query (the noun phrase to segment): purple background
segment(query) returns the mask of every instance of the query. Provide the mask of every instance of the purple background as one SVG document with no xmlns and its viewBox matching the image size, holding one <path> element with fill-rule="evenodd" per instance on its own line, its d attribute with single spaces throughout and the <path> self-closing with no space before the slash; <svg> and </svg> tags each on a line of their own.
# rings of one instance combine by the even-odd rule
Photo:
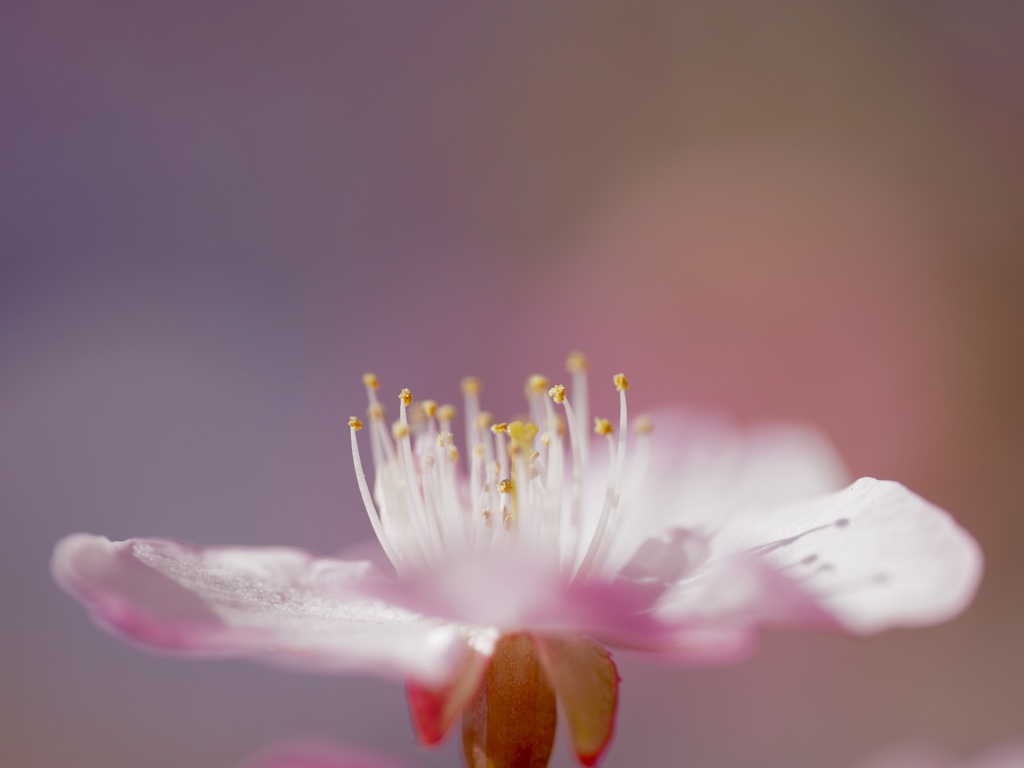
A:
<svg viewBox="0 0 1024 768">
<path fill-rule="evenodd" d="M 3 765 L 129 767 L 229 766 L 276 739 L 310 732 L 417 757 L 400 686 L 370 678 L 309 678 L 235 662 L 192 663 L 142 654 L 102 635 L 52 583 L 46 568 L 53 542 L 69 532 L 170 536 L 203 543 L 287 544 L 332 552 L 370 535 L 352 477 L 344 418 L 364 408 L 359 373 L 375 369 L 387 388 L 453 400 L 462 374 L 482 375 L 490 408 L 515 413 L 526 374 L 558 371 L 569 348 L 589 351 L 598 388 L 618 369 L 631 374 L 635 407 L 682 400 L 727 408 L 743 418 L 803 418 L 826 428 L 857 473 L 897 478 L 949 509 L 981 539 L 990 560 L 982 593 L 966 616 L 941 628 L 893 633 L 869 641 L 772 631 L 755 660 L 731 668 L 667 669 L 622 658 L 623 702 L 610 765 L 847 767 L 889 741 L 931 739 L 966 753 L 1024 730 L 1023 449 L 1024 181 L 1024 8 L 997 2 L 702 2 L 680 3 L 445 4 L 41 2 L 5 7 L 0 25 L 0 498 L 4 524 L 0 562 L 2 685 L 0 761 Z M 424 765 L 452 765 L 452 747 L 418 757 Z M 613 408 L 609 386 L 594 393 L 597 410 Z"/>
</svg>

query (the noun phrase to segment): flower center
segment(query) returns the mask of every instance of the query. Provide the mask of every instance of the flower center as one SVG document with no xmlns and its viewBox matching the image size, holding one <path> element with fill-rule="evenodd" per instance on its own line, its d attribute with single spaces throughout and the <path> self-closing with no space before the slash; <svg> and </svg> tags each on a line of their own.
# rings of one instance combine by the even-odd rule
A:
<svg viewBox="0 0 1024 768">
<path fill-rule="evenodd" d="M 571 579 L 597 572 L 607 556 L 608 544 L 620 513 L 626 451 L 628 379 L 621 373 L 612 378 L 619 395 L 620 414 L 617 433 L 608 419 L 595 419 L 595 432 L 608 442 L 609 462 L 603 503 L 599 509 L 584 509 L 584 481 L 589 449 L 579 427 L 587 422 L 587 361 L 581 353 L 572 353 L 565 366 L 572 379 L 572 399 L 563 384 L 552 385 L 544 376 L 531 376 L 525 385 L 530 421 L 494 422 L 480 404 L 481 381 L 472 377 L 463 378 L 466 444 L 470 447 L 468 465 L 463 462 L 452 431 L 456 408 L 427 400 L 417 402 L 408 388 L 399 393 L 399 418 L 387 429 L 384 406 L 378 400 L 379 380 L 371 373 L 363 377 L 369 401 L 368 416 L 374 471 L 372 494 L 363 469 L 356 432 L 364 426 L 359 418 L 349 418 L 353 460 L 363 502 L 377 538 L 399 574 L 414 571 L 460 551 L 526 546 L 556 565 Z M 650 419 L 639 419 L 636 432 L 644 443 L 650 430 Z"/>
</svg>

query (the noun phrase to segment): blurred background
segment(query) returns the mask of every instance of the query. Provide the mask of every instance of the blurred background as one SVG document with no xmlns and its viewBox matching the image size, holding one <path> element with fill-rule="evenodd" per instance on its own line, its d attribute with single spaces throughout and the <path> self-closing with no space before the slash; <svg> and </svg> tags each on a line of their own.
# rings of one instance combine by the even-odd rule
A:
<svg viewBox="0 0 1024 768">
<path fill-rule="evenodd" d="M 1024 4 L 948 0 L 592 3 L 40 3 L 5 6 L 0 31 L 0 504 L 5 532 L 0 537 L 1 764 L 15 766 L 133 768 L 227 767 L 278 738 L 317 733 L 441 766 L 455 764 L 455 747 L 418 754 L 399 685 L 371 678 L 308 678 L 237 662 L 193 663 L 141 654 L 97 631 L 47 574 L 52 543 L 71 531 L 173 537 L 203 543 L 287 544 L 330 552 L 371 536 L 352 474 L 344 418 L 365 407 L 358 374 L 375 369 L 387 387 L 454 401 L 462 374 L 481 375 L 493 410 L 517 410 L 526 374 L 559 371 L 569 349 L 587 350 L 598 385 L 618 369 L 630 373 L 634 409 L 682 401 L 727 409 L 747 423 L 764 418 L 810 420 L 830 433 L 855 474 L 899 479 L 950 511 L 983 542 L 989 564 L 976 605 L 950 625 L 863 640 L 771 631 L 756 658 L 732 668 L 664 669 L 622 657 L 623 705 L 608 766 L 845 768 L 897 740 L 932 740 L 964 755 L 1024 731 L 1024 513 L 1024 217 Z M 597 410 L 613 408 L 612 387 L 593 393 Z M 561 743 L 554 764 L 571 764 Z"/>
</svg>

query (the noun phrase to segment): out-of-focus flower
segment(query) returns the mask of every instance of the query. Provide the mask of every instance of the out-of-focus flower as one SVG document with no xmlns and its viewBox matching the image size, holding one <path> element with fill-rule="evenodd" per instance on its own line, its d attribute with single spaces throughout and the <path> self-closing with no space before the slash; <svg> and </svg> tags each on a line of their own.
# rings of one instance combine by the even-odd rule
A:
<svg viewBox="0 0 1024 768">
<path fill-rule="evenodd" d="M 570 357 L 572 392 L 537 375 L 527 381 L 529 419 L 498 424 L 479 408 L 479 381 L 463 380 L 468 467 L 463 467 L 452 431 L 454 409 L 399 393 L 399 419 L 388 428 L 375 376 L 367 375 L 370 444 L 376 469 L 372 490 L 363 472 L 357 437 L 363 421 L 350 418 L 353 458 L 366 512 L 389 563 L 323 558 L 286 548 L 199 547 L 166 540 L 140 538 L 119 543 L 81 533 L 58 543 L 52 567 L 59 583 L 88 606 L 101 625 L 148 647 L 196 655 L 245 655 L 270 662 L 327 671 L 364 670 L 404 677 L 414 725 L 421 743 L 437 744 L 462 715 L 464 755 L 470 766 L 546 766 L 561 705 L 579 761 L 596 764 L 612 737 L 620 678 L 605 646 L 651 652 L 664 661 L 730 661 L 749 651 L 758 625 L 767 622 L 825 626 L 864 635 L 897 625 L 924 625 L 949 618 L 968 605 L 980 576 L 981 556 L 974 541 L 945 513 L 895 483 L 864 479 L 839 492 L 841 466 L 822 439 L 805 429 L 779 426 L 741 433 L 714 419 L 665 413 L 657 431 L 642 418 L 627 433 L 626 376 L 613 377 L 620 401 L 619 425 L 597 418 L 595 445 L 583 438 L 587 415 L 585 359 Z"/>
<path fill-rule="evenodd" d="M 1024 768 L 1024 742 L 1012 742 L 992 748 L 974 759 L 966 762 L 959 761 L 934 745 L 909 745 L 891 749 L 877 755 L 860 768 Z M 294 743 L 274 747 L 245 764 L 242 768 L 403 768 L 402 764 L 380 756 L 327 744 Z"/>
<path fill-rule="evenodd" d="M 295 742 L 274 746 L 254 757 L 239 768 L 405 768 L 405 764 L 384 756 L 353 750 L 347 747 L 325 743 L 307 742 Z"/>
<path fill-rule="evenodd" d="M 862 765 L 861 768 L 1024 768 L 1024 742 L 1016 741 L 1007 743 L 991 748 L 972 760 L 965 761 L 957 760 L 945 751 L 933 745 L 908 745 L 887 750 Z"/>
</svg>

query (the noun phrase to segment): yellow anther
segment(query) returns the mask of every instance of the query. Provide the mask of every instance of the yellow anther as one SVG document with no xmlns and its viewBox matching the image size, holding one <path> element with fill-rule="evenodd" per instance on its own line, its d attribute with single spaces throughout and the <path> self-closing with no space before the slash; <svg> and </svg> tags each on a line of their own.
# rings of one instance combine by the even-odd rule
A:
<svg viewBox="0 0 1024 768">
<path fill-rule="evenodd" d="M 513 516 L 511 512 L 506 512 L 503 519 L 503 526 L 505 530 L 510 530 L 512 525 L 513 520 Z"/>
<path fill-rule="evenodd" d="M 540 457 L 540 452 L 535 450 L 530 454 L 529 458 L 529 462 L 533 462 Z"/>
<path fill-rule="evenodd" d="M 453 444 L 453 436 L 451 432 L 444 431 L 440 433 L 437 438 L 437 447 L 443 447 Z"/>
<path fill-rule="evenodd" d="M 496 477 L 500 470 L 500 465 L 497 461 L 491 462 L 491 474 Z"/>
<path fill-rule="evenodd" d="M 450 422 L 454 420 L 456 412 L 455 406 L 449 405 L 440 405 L 437 410 L 437 415 L 440 421 L 445 422 Z"/>
<path fill-rule="evenodd" d="M 594 432 L 599 435 L 607 436 L 613 434 L 613 428 L 611 422 L 605 418 L 595 418 L 594 423 Z"/>
<path fill-rule="evenodd" d="M 478 414 L 476 422 L 477 429 L 485 429 L 489 428 L 492 422 L 492 416 L 490 412 L 484 411 Z"/>
<path fill-rule="evenodd" d="M 634 432 L 641 435 L 648 435 L 653 431 L 654 425 L 653 419 L 648 415 L 642 415 L 634 419 L 632 423 Z"/>
<path fill-rule="evenodd" d="M 482 518 L 485 524 L 489 527 L 492 525 L 492 513 L 490 507 L 486 507 L 482 509 Z"/>
<path fill-rule="evenodd" d="M 400 440 L 408 436 L 409 432 L 408 427 L 399 421 L 397 421 L 392 424 L 392 434 L 395 440 Z"/>
<path fill-rule="evenodd" d="M 549 432 L 543 432 L 540 438 L 541 443 L 545 446 L 549 446 L 551 441 L 551 436 Z"/>
<path fill-rule="evenodd" d="M 425 415 L 429 418 L 433 418 L 437 410 L 437 402 L 433 400 L 423 400 L 420 405 Z"/>
<path fill-rule="evenodd" d="M 459 452 L 457 447 L 451 446 L 448 452 L 448 457 L 451 463 L 457 463 L 459 456 Z"/>
<path fill-rule="evenodd" d="M 348 426 L 352 429 L 357 431 L 362 428 L 362 421 L 357 417 L 353 416 L 348 419 Z"/>
<path fill-rule="evenodd" d="M 512 493 L 514 489 L 513 481 L 510 479 L 501 479 L 497 485 L 497 489 L 500 493 L 508 495 Z"/>
<path fill-rule="evenodd" d="M 474 394 L 479 392 L 482 387 L 480 380 L 478 378 L 471 376 L 467 376 L 462 379 L 461 384 L 461 389 L 464 394 Z"/>
<path fill-rule="evenodd" d="M 384 408 L 378 403 L 374 403 L 369 406 L 367 410 L 367 414 L 370 419 L 384 419 Z"/>
<path fill-rule="evenodd" d="M 423 462 L 424 466 L 431 467 L 435 464 L 435 460 L 433 456 L 428 454 L 423 457 Z"/>
<path fill-rule="evenodd" d="M 407 407 L 413 402 L 413 396 L 411 392 L 407 387 L 401 390 L 398 396 L 401 402 Z"/>
<path fill-rule="evenodd" d="M 588 368 L 588 362 L 586 357 L 582 352 L 574 351 L 568 355 L 565 365 L 566 371 L 572 373 L 584 373 Z"/>
<path fill-rule="evenodd" d="M 555 403 L 560 404 L 564 402 L 566 394 L 566 389 L 564 385 L 559 384 L 549 389 L 548 393 Z"/>
<path fill-rule="evenodd" d="M 550 383 L 548 379 L 542 375 L 531 375 L 527 381 L 526 389 L 528 393 L 541 394 L 548 388 Z"/>
<path fill-rule="evenodd" d="M 507 432 L 509 428 L 509 423 L 496 423 L 491 426 L 490 429 L 493 434 L 502 434 Z"/>
<path fill-rule="evenodd" d="M 530 423 L 524 423 L 520 421 L 515 421 L 507 425 L 507 431 L 514 447 L 525 449 L 529 449 L 532 442 L 538 431 L 537 425 Z"/>
<path fill-rule="evenodd" d="M 363 373 L 362 379 L 364 386 L 375 390 L 379 388 L 379 380 L 375 373 Z"/>
<path fill-rule="evenodd" d="M 620 373 L 613 376 L 613 381 L 615 386 L 618 391 L 626 391 L 629 387 L 629 383 L 627 378 L 624 373 Z"/>
<path fill-rule="evenodd" d="M 478 443 L 473 448 L 473 456 L 475 459 L 482 460 L 485 456 L 485 449 L 483 445 Z"/>
</svg>

